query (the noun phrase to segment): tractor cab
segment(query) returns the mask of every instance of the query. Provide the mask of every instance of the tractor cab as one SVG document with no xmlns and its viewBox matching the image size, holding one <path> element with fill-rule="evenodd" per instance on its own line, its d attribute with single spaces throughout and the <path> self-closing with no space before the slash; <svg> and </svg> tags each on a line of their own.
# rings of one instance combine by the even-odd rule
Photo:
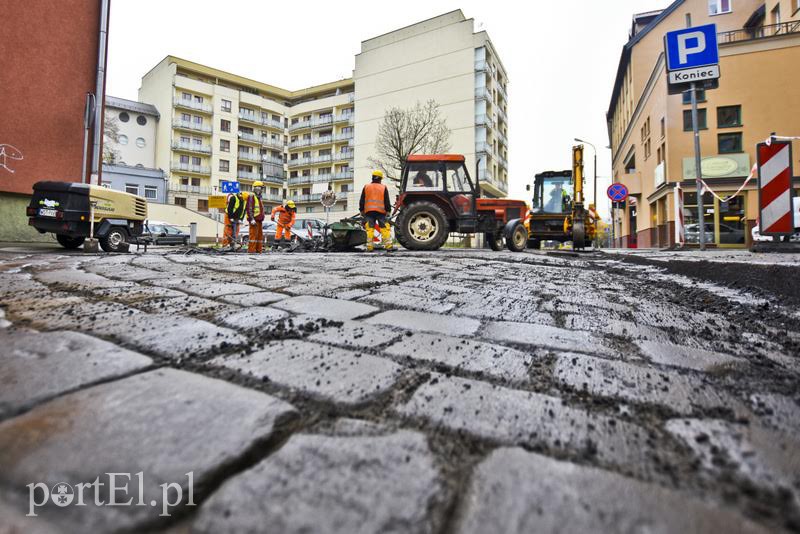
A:
<svg viewBox="0 0 800 534">
<path fill-rule="evenodd" d="M 474 231 L 476 212 L 476 201 L 479 196 L 479 191 L 473 183 L 466 168 L 464 155 L 410 155 L 402 173 L 400 203 L 420 198 L 434 199 L 453 214 L 457 220 L 451 231 Z"/>
</svg>

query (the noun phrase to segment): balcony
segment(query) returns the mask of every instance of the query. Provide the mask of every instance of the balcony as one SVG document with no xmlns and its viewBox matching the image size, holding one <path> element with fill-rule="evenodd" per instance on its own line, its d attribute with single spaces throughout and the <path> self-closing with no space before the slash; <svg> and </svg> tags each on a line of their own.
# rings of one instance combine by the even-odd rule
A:
<svg viewBox="0 0 800 534">
<path fill-rule="evenodd" d="M 248 122 L 260 125 L 261 121 L 260 117 L 254 113 L 251 113 L 240 111 L 238 115 L 239 120 Z"/>
<path fill-rule="evenodd" d="M 507 101 L 508 99 L 507 93 L 504 87 L 499 83 L 496 84 L 496 88 L 497 92 L 500 96 L 502 96 L 503 100 Z"/>
<path fill-rule="evenodd" d="M 508 124 L 508 120 L 507 115 L 503 109 L 498 105 L 497 107 L 496 105 L 497 114 L 498 118 L 504 122 L 504 123 Z"/>
<path fill-rule="evenodd" d="M 719 45 L 724 45 L 738 42 L 761 39 L 790 34 L 800 33 L 800 20 L 798 21 L 790 21 L 777 24 L 767 25 L 754 28 L 748 28 L 718 33 L 718 41 Z"/>
<path fill-rule="evenodd" d="M 475 63 L 475 71 L 479 72 L 483 72 L 487 71 L 488 67 L 487 61 L 483 60 L 476 60 Z"/>
<path fill-rule="evenodd" d="M 506 159 L 501 156 L 497 155 L 496 158 L 501 168 L 505 169 L 507 171 L 508 169 L 508 165 Z"/>
<path fill-rule="evenodd" d="M 491 103 L 493 99 L 492 95 L 488 88 L 484 86 L 480 87 L 475 87 L 475 98 L 478 99 L 482 98 L 487 100 Z"/>
<path fill-rule="evenodd" d="M 354 171 L 349 170 L 345 171 L 337 172 L 333 174 L 331 179 L 335 181 L 340 180 L 352 180 L 354 177 Z"/>
<path fill-rule="evenodd" d="M 238 159 L 257 163 L 261 162 L 260 155 L 254 152 L 240 152 L 237 154 Z"/>
<path fill-rule="evenodd" d="M 289 143 L 288 148 L 291 149 L 295 148 L 311 146 L 329 144 L 333 142 L 333 136 L 326 136 L 322 137 L 319 137 L 315 139 L 302 139 Z"/>
<path fill-rule="evenodd" d="M 213 188 L 208 186 L 198 186 L 192 185 L 174 184 L 170 183 L 168 186 L 168 190 L 171 192 L 184 193 L 189 193 L 209 195 L 214 194 Z"/>
<path fill-rule="evenodd" d="M 343 151 L 339 152 L 334 155 L 334 161 L 354 160 L 354 149 L 349 149 L 351 150 Z"/>
<path fill-rule="evenodd" d="M 284 177 L 282 171 L 279 176 L 268 171 L 261 176 L 260 180 L 267 183 L 279 185 L 283 186 L 284 182 Z"/>
<path fill-rule="evenodd" d="M 300 176 L 294 177 L 290 177 L 288 180 L 288 185 L 290 186 L 295 185 L 317 183 L 326 183 L 334 180 L 334 175 L 329 173 L 330 174 Z"/>
<path fill-rule="evenodd" d="M 262 195 L 262 199 L 266 201 L 282 203 L 284 199 L 281 195 L 265 194 L 267 195 Z"/>
<path fill-rule="evenodd" d="M 497 196 L 506 196 L 508 191 L 508 187 L 507 183 L 500 180 L 495 179 L 488 169 L 479 169 L 479 184 L 482 189 L 485 189 Z"/>
<path fill-rule="evenodd" d="M 323 116 L 316 119 L 312 119 L 310 122 L 310 126 L 313 128 L 323 127 L 328 125 L 332 125 L 334 123 L 334 119 L 333 115 L 326 115 L 328 116 Z"/>
<path fill-rule="evenodd" d="M 349 141 L 349 140 L 353 139 L 354 135 L 352 132 L 348 132 L 350 133 L 344 133 L 336 134 L 334 137 L 334 141 L 337 142 Z"/>
<path fill-rule="evenodd" d="M 189 164 L 177 162 L 172 162 L 171 167 L 172 171 L 184 172 L 198 174 L 206 175 L 210 175 L 211 173 L 210 167 L 206 166 Z"/>
<path fill-rule="evenodd" d="M 260 140 L 262 146 L 267 147 L 273 148 L 281 151 L 285 148 L 283 140 L 275 140 L 265 136 L 263 136 Z"/>
<path fill-rule="evenodd" d="M 349 124 L 353 124 L 353 113 L 344 113 L 336 116 L 335 121 L 337 123 L 341 123 L 345 122 Z"/>
<path fill-rule="evenodd" d="M 243 132 L 238 132 L 238 136 L 239 140 L 256 144 L 261 144 L 261 137 L 257 135 Z"/>
<path fill-rule="evenodd" d="M 493 129 L 494 128 L 493 119 L 492 115 L 482 114 L 477 114 L 475 117 L 475 122 L 476 126 L 484 126 L 488 128 Z"/>
<path fill-rule="evenodd" d="M 192 143 L 188 143 L 177 141 L 172 141 L 172 150 L 185 151 L 206 154 L 212 154 L 211 146 L 207 145 L 198 144 Z"/>
<path fill-rule="evenodd" d="M 493 149 L 492 145 L 486 142 L 478 141 L 480 142 L 476 142 L 476 153 L 483 153 L 491 155 L 493 151 Z"/>
<path fill-rule="evenodd" d="M 289 132 L 290 132 L 302 129 L 310 128 L 311 126 L 311 121 L 299 121 L 295 123 L 290 123 L 288 128 Z"/>
<path fill-rule="evenodd" d="M 211 125 L 200 123 L 196 123 L 192 121 L 185 121 L 181 119 L 175 119 L 173 122 L 173 128 L 182 129 L 206 133 L 210 134 L 212 131 Z"/>
<path fill-rule="evenodd" d="M 173 102 L 175 107 L 183 108 L 210 114 L 213 113 L 213 107 L 209 104 L 202 103 L 191 100 L 187 100 L 180 98 L 174 98 Z"/>
<path fill-rule="evenodd" d="M 296 167 L 310 164 L 312 158 L 308 157 L 309 158 L 301 158 L 291 159 L 287 162 L 290 169 Z"/>
<path fill-rule="evenodd" d="M 321 200 L 322 193 L 319 194 L 303 195 L 296 195 L 292 197 L 291 196 L 291 200 L 302 203 L 317 202 Z"/>
<path fill-rule="evenodd" d="M 508 141 L 506 136 L 498 129 L 494 131 L 495 136 L 497 137 L 500 142 L 508 148 Z"/>
<path fill-rule="evenodd" d="M 283 121 L 279 120 L 275 120 L 271 118 L 267 118 L 261 117 L 258 123 L 265 127 L 272 128 L 282 130 L 284 129 L 284 125 Z"/>
</svg>

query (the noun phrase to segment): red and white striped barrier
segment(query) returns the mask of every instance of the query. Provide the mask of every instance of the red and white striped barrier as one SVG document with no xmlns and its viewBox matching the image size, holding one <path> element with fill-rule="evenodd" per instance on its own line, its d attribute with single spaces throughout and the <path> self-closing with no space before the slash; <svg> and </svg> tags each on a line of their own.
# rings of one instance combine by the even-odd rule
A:
<svg viewBox="0 0 800 534">
<path fill-rule="evenodd" d="M 759 190 L 759 206 L 760 234 L 765 235 L 778 236 L 791 235 L 793 231 L 792 198 L 792 165 L 791 142 L 771 139 L 771 143 L 758 143 L 757 148 L 758 182 Z"/>
<path fill-rule="evenodd" d="M 680 246 L 685 246 L 685 232 L 684 209 L 684 200 L 683 191 L 679 183 L 676 183 L 674 197 L 675 219 L 675 243 Z"/>
</svg>

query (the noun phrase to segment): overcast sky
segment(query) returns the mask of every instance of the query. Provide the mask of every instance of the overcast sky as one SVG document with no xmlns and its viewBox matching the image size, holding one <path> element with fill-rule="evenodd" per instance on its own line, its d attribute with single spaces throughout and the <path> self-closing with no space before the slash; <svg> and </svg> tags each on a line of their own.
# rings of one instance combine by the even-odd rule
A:
<svg viewBox="0 0 800 534">
<path fill-rule="evenodd" d="M 362 40 L 459 8 L 476 23 L 476 30 L 487 30 L 509 74 L 509 196 L 527 199 L 526 185 L 538 171 L 569 169 L 574 136 L 588 140 L 598 147 L 598 174 L 606 179 L 599 182 L 600 209 L 606 211 L 605 189 L 610 181 L 610 156 L 605 117 L 621 48 L 626 41 L 632 14 L 666 7 L 670 0 L 574 0 L 570 2 L 465 0 L 459 3 L 434 0 L 406 0 L 399 2 L 355 2 L 337 1 L 269 2 L 258 0 L 112 0 L 107 89 L 110 95 L 136 100 L 142 75 L 169 54 L 292 90 L 352 76 L 353 62 Z M 591 148 L 587 147 L 585 171 L 591 177 Z"/>
</svg>

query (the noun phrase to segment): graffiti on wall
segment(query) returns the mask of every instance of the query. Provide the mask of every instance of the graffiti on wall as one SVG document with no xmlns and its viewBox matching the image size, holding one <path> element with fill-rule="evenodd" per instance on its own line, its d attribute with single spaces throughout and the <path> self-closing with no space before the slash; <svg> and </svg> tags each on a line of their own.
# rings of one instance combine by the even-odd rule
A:
<svg viewBox="0 0 800 534">
<path fill-rule="evenodd" d="M 22 152 L 13 145 L 0 143 L 0 170 L 5 170 L 11 173 L 15 173 L 14 169 L 9 166 L 11 161 L 15 160 L 19 161 L 24 159 Z"/>
</svg>

